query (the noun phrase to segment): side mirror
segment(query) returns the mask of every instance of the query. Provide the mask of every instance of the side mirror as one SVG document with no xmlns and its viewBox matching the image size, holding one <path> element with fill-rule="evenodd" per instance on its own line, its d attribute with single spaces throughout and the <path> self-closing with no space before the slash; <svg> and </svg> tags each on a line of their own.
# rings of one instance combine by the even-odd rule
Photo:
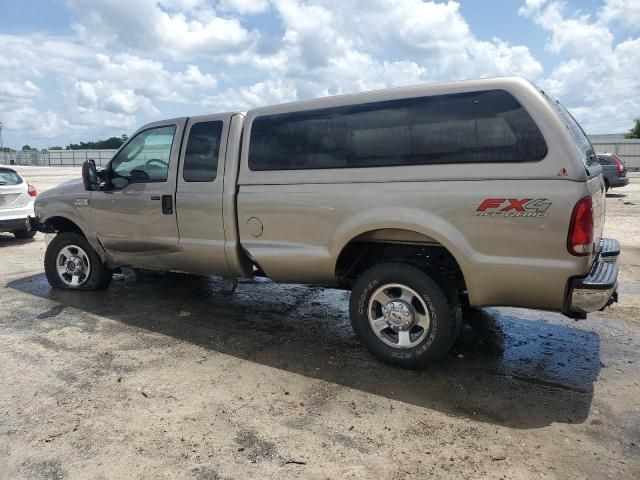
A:
<svg viewBox="0 0 640 480">
<path fill-rule="evenodd" d="M 90 191 L 94 191 L 99 189 L 99 181 L 96 166 L 94 160 L 91 159 L 84 162 L 82 168 L 82 177 L 85 190 Z"/>
</svg>

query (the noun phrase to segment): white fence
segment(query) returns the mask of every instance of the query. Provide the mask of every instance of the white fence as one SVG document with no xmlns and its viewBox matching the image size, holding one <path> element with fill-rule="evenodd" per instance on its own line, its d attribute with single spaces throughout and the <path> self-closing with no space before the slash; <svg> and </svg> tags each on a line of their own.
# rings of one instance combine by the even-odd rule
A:
<svg viewBox="0 0 640 480">
<path fill-rule="evenodd" d="M 21 151 L 0 152 L 0 164 L 59 166 L 81 166 L 86 159 L 95 159 L 97 166 L 104 166 L 112 157 L 117 150 L 28 150 Z M 594 139 L 592 143 L 597 153 L 615 153 L 625 160 L 630 171 L 640 171 L 640 139 L 624 139 L 608 141 Z"/>
<path fill-rule="evenodd" d="M 116 150 L 25 150 L 21 151 L 0 152 L 0 164 L 13 165 L 29 165 L 52 166 L 81 166 L 87 159 L 93 159 L 98 166 L 104 166 L 112 157 Z"/>
<path fill-rule="evenodd" d="M 620 139 L 622 140 L 604 141 L 597 140 L 592 142 L 593 146 L 597 153 L 614 153 L 620 157 L 626 162 L 628 170 L 635 171 L 640 170 L 640 139 Z"/>
</svg>

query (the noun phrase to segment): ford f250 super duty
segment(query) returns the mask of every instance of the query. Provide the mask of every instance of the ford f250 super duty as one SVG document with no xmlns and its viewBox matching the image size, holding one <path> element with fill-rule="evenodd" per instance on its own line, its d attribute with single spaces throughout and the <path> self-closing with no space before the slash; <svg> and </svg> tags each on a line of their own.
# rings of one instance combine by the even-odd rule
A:
<svg viewBox="0 0 640 480">
<path fill-rule="evenodd" d="M 114 268 L 129 267 L 222 276 L 231 279 L 266 276 L 277 282 L 330 286 L 351 290 L 350 315 L 353 327 L 364 345 L 381 360 L 405 367 L 421 367 L 445 355 L 459 332 L 463 307 L 510 306 L 556 311 L 579 319 L 616 301 L 618 241 L 602 238 L 605 209 L 605 187 L 597 157 L 580 126 L 559 103 L 524 79 L 510 77 L 400 88 L 331 97 L 255 109 L 245 113 L 228 113 L 164 120 L 143 126 L 123 145 L 104 169 L 99 171 L 91 160 L 83 166 L 83 181 L 64 184 L 37 197 L 32 227 L 57 235 L 48 245 L 45 258 L 46 277 L 53 287 L 82 290 L 107 288 Z"/>
</svg>

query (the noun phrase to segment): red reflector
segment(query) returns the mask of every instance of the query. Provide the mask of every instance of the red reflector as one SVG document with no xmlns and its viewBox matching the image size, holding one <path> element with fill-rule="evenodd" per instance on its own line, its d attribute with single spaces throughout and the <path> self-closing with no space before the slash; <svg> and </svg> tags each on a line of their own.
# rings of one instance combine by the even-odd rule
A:
<svg viewBox="0 0 640 480">
<path fill-rule="evenodd" d="M 585 256 L 590 254 L 593 249 L 593 241 L 594 227 L 592 201 L 591 197 L 587 196 L 578 201 L 573 210 L 569 231 L 567 246 L 569 253 L 576 256 Z"/>
<path fill-rule="evenodd" d="M 29 184 L 28 185 L 28 195 L 34 197 L 38 196 L 37 195 L 37 191 L 35 187 L 33 185 Z"/>
<path fill-rule="evenodd" d="M 617 173 L 619 174 L 623 173 L 624 169 L 624 165 L 620 158 L 618 157 L 614 154 L 612 154 L 611 157 L 617 167 Z"/>
</svg>

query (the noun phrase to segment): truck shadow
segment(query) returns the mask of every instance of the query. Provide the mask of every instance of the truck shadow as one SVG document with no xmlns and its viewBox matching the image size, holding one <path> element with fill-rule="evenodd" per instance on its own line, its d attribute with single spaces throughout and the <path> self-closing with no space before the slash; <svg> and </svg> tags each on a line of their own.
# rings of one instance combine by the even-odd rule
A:
<svg viewBox="0 0 640 480">
<path fill-rule="evenodd" d="M 169 336 L 238 358 L 442 412 L 479 421 L 525 429 L 542 427 L 554 423 L 582 423 L 587 417 L 593 396 L 593 384 L 599 373 L 599 336 L 595 333 L 546 322 L 504 315 L 496 310 L 480 311 L 470 318 L 451 354 L 441 362 L 423 371 L 407 371 L 382 364 L 371 357 L 355 338 L 348 321 L 348 292 L 314 287 L 276 285 L 267 281 L 241 283 L 234 295 L 226 297 L 219 294 L 220 282 L 215 279 L 172 274 L 162 275 L 139 274 L 135 285 L 117 278 L 106 292 L 75 292 L 50 289 L 43 274 L 10 281 L 9 288 L 58 302 L 50 311 L 29 317 L 30 329 L 37 330 L 42 318 L 63 323 L 75 321 L 66 308 L 72 308 L 111 319 L 124 324 Z"/>
<path fill-rule="evenodd" d="M 14 237 L 12 233 L 0 233 L 0 248 L 10 247 L 13 246 L 27 244 L 32 243 L 36 240 L 34 238 L 26 239 L 18 239 Z"/>
</svg>

